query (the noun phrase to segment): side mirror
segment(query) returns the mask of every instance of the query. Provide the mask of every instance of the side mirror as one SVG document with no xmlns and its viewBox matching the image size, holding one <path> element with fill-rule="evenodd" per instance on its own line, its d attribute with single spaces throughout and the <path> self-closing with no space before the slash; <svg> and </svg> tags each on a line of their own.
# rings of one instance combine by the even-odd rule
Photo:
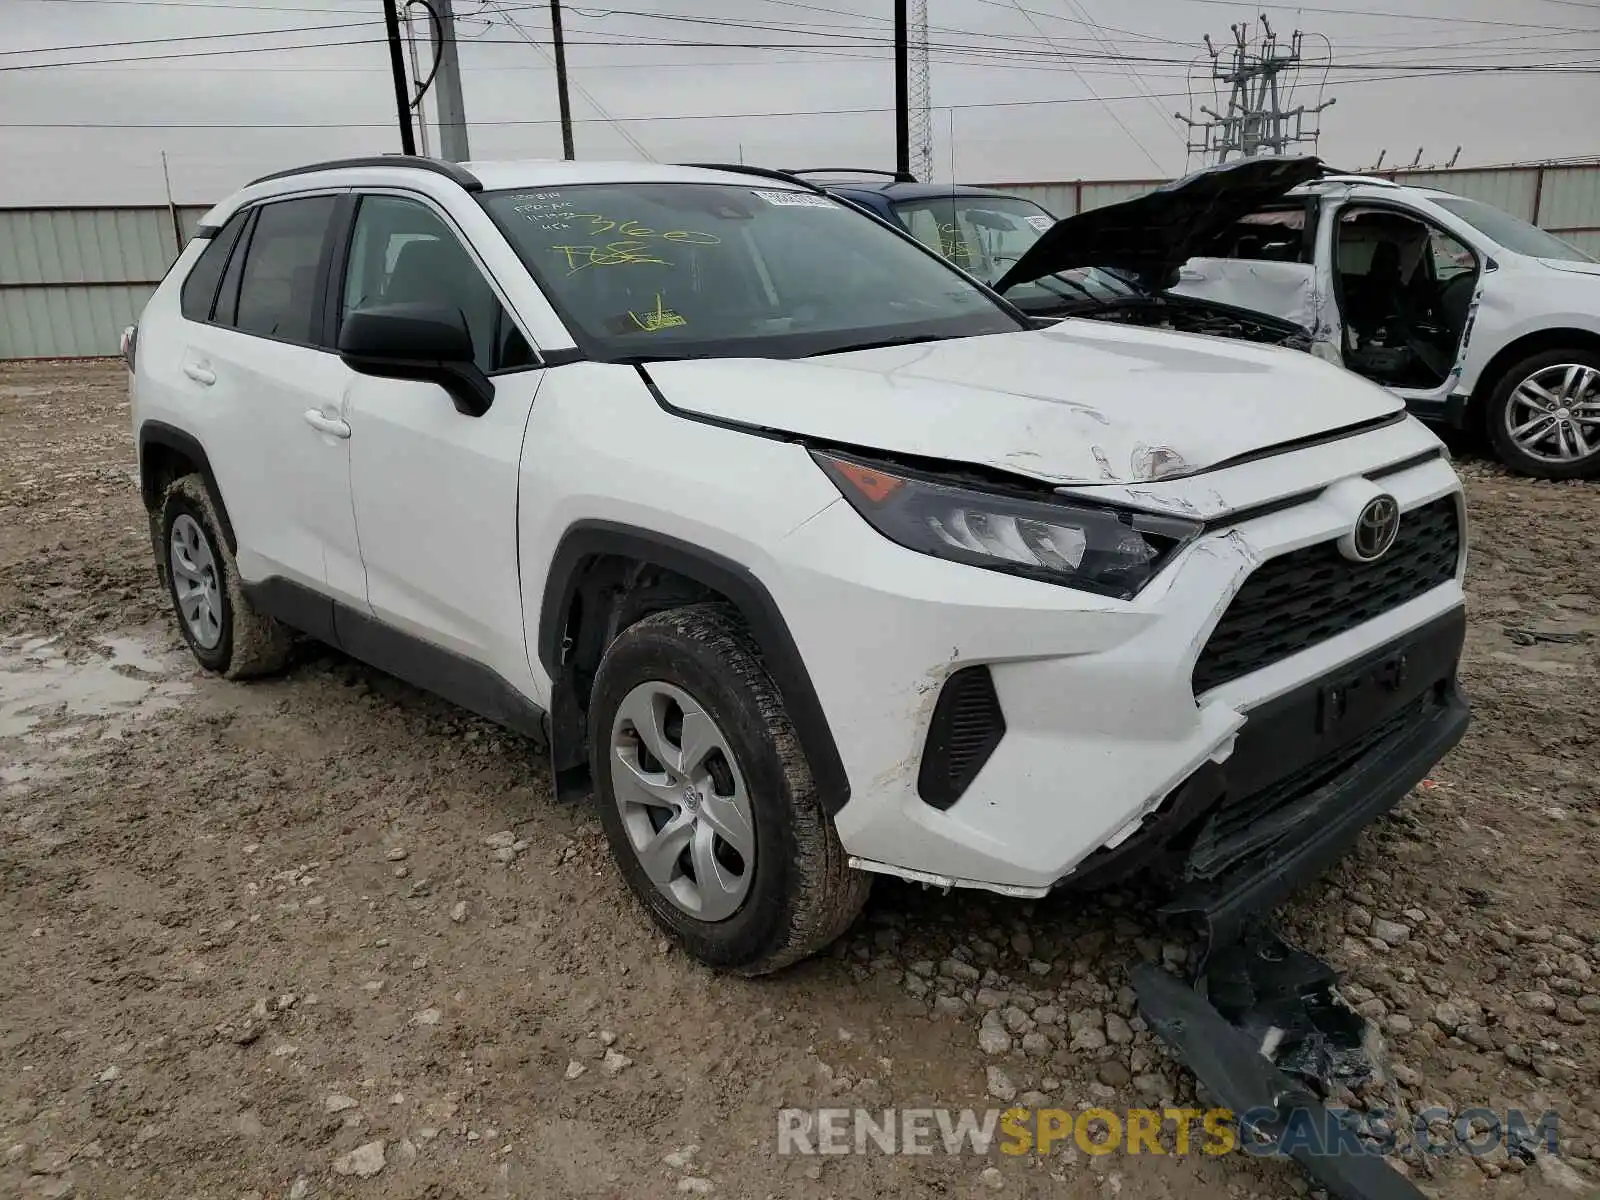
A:
<svg viewBox="0 0 1600 1200">
<path fill-rule="evenodd" d="M 433 382 L 442 387 L 452 398 L 459 412 L 478 417 L 488 410 L 494 395 L 494 384 L 476 364 L 471 336 L 461 311 L 437 306 L 405 304 L 355 310 L 345 317 L 337 345 L 342 360 L 352 371 L 374 377 Z"/>
</svg>

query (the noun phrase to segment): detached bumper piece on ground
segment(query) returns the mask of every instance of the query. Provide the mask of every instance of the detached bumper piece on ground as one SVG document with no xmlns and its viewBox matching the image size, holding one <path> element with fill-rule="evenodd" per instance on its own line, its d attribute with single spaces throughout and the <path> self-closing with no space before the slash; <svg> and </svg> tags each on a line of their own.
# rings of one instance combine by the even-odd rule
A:
<svg viewBox="0 0 1600 1200">
<path fill-rule="evenodd" d="M 1182 834 L 1179 890 L 1163 911 L 1198 918 L 1207 941 L 1192 987 L 1147 963 L 1132 972 L 1140 1010 L 1152 1028 L 1238 1120 L 1240 1138 L 1262 1147 L 1279 1147 L 1293 1122 L 1300 1132 L 1282 1150 L 1342 1200 L 1415 1200 L 1423 1194 L 1350 1129 L 1339 1126 L 1320 1100 L 1338 1087 L 1356 1089 L 1375 1074 L 1368 1024 L 1336 995 L 1337 974 L 1331 966 L 1288 946 L 1266 930 L 1264 913 L 1341 854 L 1367 824 L 1392 808 L 1463 735 L 1470 715 L 1455 681 L 1465 615 L 1458 609 L 1353 664 L 1257 710 L 1228 761 L 1198 774 L 1168 819 Z"/>
<path fill-rule="evenodd" d="M 1292 1120 L 1324 1134 L 1324 1145 L 1297 1138 L 1286 1153 L 1339 1200 L 1421 1200 L 1423 1193 L 1377 1154 L 1358 1147 L 1353 1135 L 1326 1145 L 1326 1132 L 1335 1129 L 1335 1120 L 1310 1086 L 1275 1063 L 1265 1052 L 1272 1048 L 1285 1064 L 1361 1070 L 1360 1042 L 1349 1040 L 1362 1020 L 1355 1016 L 1355 1027 L 1347 1026 L 1330 993 L 1331 972 L 1319 979 L 1315 961 L 1279 946 L 1283 958 L 1262 958 L 1261 949 L 1273 952 L 1270 939 L 1217 964 L 1218 982 L 1234 1001 L 1253 991 L 1255 1002 L 1235 1016 L 1255 1029 L 1264 1018 L 1268 1025 L 1260 1038 L 1231 1022 L 1198 992 L 1153 964 L 1142 964 L 1132 972 L 1141 1014 L 1158 1036 L 1171 1045 L 1222 1105 L 1239 1115 L 1239 1138 L 1264 1146 L 1281 1144 Z M 1273 1023 L 1278 1017 L 1289 1021 L 1289 1029 Z"/>
</svg>

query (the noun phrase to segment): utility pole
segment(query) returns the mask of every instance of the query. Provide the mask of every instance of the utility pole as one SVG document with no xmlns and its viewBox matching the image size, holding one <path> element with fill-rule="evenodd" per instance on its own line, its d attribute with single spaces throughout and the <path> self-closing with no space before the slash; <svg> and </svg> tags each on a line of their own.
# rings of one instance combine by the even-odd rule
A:
<svg viewBox="0 0 1600 1200">
<path fill-rule="evenodd" d="M 167 152 L 163 149 L 160 153 L 169 218 L 174 237 L 176 251 L 181 253 L 185 244 L 179 212 L 174 199 L 169 172 Z"/>
<path fill-rule="evenodd" d="M 928 0 L 911 0 L 910 9 L 908 88 L 911 171 L 919 181 L 931 182 L 933 178 L 933 120 L 931 100 L 931 78 L 928 49 Z"/>
<path fill-rule="evenodd" d="M 383 0 L 386 30 L 390 54 L 391 69 L 401 141 L 402 152 L 407 155 L 414 155 L 416 151 L 411 115 L 409 89 L 404 60 L 398 12 L 395 0 Z"/>
<path fill-rule="evenodd" d="M 910 177 L 910 137 L 908 41 L 908 0 L 895 0 L 894 33 L 895 81 L 896 161 L 895 170 L 901 177 Z"/>
<path fill-rule="evenodd" d="M 551 14 L 555 64 L 564 159 L 570 161 L 575 157 L 566 64 L 560 0 L 551 0 Z"/>
<path fill-rule="evenodd" d="M 408 3 L 402 15 L 411 70 L 411 78 L 416 81 L 419 88 L 426 78 L 422 72 L 411 7 Z M 426 111 L 423 105 L 423 94 L 419 91 L 414 100 L 419 149 L 423 156 L 429 156 L 428 125 Z"/>
<path fill-rule="evenodd" d="M 437 88 L 436 98 L 441 156 L 448 161 L 463 162 L 471 158 L 463 99 L 452 0 L 431 0 L 438 17 L 440 38 L 435 81 Z"/>
<path fill-rule="evenodd" d="M 1281 155 L 1300 143 L 1318 141 L 1320 128 L 1306 128 L 1306 118 L 1320 113 L 1335 103 L 1333 98 L 1309 108 L 1304 105 L 1286 110 L 1281 107 L 1302 64 L 1302 31 L 1294 31 L 1286 48 L 1280 44 L 1265 15 L 1260 16 L 1264 36 L 1252 44 L 1250 27 L 1242 23 L 1230 27 L 1235 42 L 1226 64 L 1208 36 L 1204 40 L 1213 61 L 1213 77 L 1231 87 L 1226 114 L 1200 105 L 1199 111 L 1210 120 L 1196 121 L 1181 113 L 1174 114 L 1191 128 L 1188 152 L 1226 163 L 1231 156 Z"/>
</svg>

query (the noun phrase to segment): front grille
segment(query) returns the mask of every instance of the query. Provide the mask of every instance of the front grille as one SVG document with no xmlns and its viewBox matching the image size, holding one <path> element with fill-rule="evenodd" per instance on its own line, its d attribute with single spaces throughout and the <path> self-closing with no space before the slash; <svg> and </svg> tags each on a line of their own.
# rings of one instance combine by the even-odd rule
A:
<svg viewBox="0 0 1600 1200">
<path fill-rule="evenodd" d="M 990 757 L 1007 729 L 989 669 L 984 665 L 959 669 L 947 679 L 932 715 L 918 779 L 919 796 L 932 807 L 945 810 L 955 803 Z"/>
<path fill-rule="evenodd" d="M 1401 737 L 1437 710 L 1442 700 L 1437 688 L 1431 688 L 1422 696 L 1398 710 L 1363 734 L 1250 795 L 1228 799 L 1204 822 L 1188 857 L 1185 874 L 1189 878 L 1212 879 L 1242 859 L 1280 840 L 1306 819 L 1318 813 L 1324 802 L 1324 789 L 1340 785 L 1345 775 L 1385 744 Z"/>
<path fill-rule="evenodd" d="M 1455 496 L 1451 495 L 1404 513 L 1394 546 L 1375 563 L 1356 563 L 1343 557 L 1332 540 L 1268 559 L 1247 578 L 1198 658 L 1191 681 L 1197 695 L 1350 630 L 1454 578 L 1462 537 Z"/>
</svg>

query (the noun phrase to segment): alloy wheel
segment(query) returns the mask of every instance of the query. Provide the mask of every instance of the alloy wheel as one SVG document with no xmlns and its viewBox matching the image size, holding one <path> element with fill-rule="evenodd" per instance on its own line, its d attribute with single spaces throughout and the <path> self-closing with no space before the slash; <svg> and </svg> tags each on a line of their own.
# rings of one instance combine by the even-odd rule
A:
<svg viewBox="0 0 1600 1200">
<path fill-rule="evenodd" d="M 194 640 L 202 649 L 211 650 L 220 642 L 222 634 L 222 610 L 221 587 L 216 562 L 209 543 L 198 522 L 187 514 L 179 514 L 172 523 L 169 539 L 169 556 L 174 590 L 181 617 Z"/>
<path fill-rule="evenodd" d="M 1555 364 L 1536 371 L 1514 389 L 1505 408 L 1505 428 L 1512 441 L 1527 455 L 1545 462 L 1572 463 L 1586 458 L 1600 449 L 1600 369 L 1585 364 Z"/>
<path fill-rule="evenodd" d="M 722 921 L 735 913 L 748 895 L 754 875 L 756 848 L 750 802 L 744 778 L 728 739 L 702 706 L 681 688 L 664 681 L 647 681 L 632 688 L 619 707 L 611 728 L 610 768 L 614 794 L 630 844 L 646 875 L 669 902 L 702 922 Z"/>
</svg>

